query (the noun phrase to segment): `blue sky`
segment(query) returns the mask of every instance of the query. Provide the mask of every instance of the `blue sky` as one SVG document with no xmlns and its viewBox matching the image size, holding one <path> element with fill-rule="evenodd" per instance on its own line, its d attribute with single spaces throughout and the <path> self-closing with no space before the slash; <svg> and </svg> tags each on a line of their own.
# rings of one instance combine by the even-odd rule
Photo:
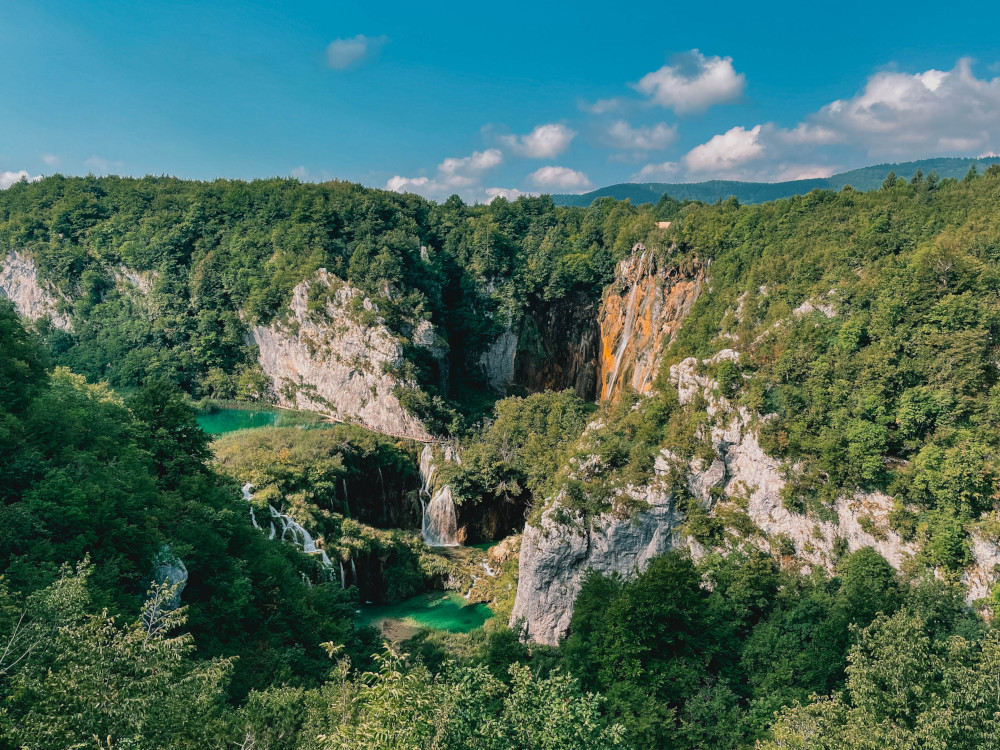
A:
<svg viewBox="0 0 1000 750">
<path fill-rule="evenodd" d="M 990 41 L 1000 12 L 982 3 L 975 12 L 928 3 L 725 3 L 705 4 L 288 2 L 0 2 L 4 68 L 0 76 L 0 187 L 19 174 L 171 174 L 189 178 L 295 176 L 311 180 L 340 178 L 443 198 L 455 191 L 470 201 L 525 192 L 574 192 L 622 181 L 686 181 L 721 178 L 776 180 L 820 175 L 868 164 L 938 155 L 976 155 L 1000 152 L 1000 49 Z"/>
</svg>

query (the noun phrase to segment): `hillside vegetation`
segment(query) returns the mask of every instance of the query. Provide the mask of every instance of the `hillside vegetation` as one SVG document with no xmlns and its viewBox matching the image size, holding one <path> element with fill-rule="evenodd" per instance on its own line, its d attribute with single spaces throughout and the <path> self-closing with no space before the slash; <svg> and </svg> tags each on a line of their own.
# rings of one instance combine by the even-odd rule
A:
<svg viewBox="0 0 1000 750">
<path fill-rule="evenodd" d="M 291 181 L 193 183 L 163 178 L 52 178 L 0 192 L 0 244 L 26 254 L 63 294 L 73 331 L 20 320 L 6 301 L 0 306 L 0 639 L 0 746 L 38 748 L 473 749 L 735 748 L 990 747 L 999 741 L 997 593 L 969 608 L 962 579 L 974 537 L 996 545 L 1000 426 L 1000 166 L 960 179 L 886 179 L 877 191 L 820 191 L 760 205 L 661 201 L 641 208 L 607 199 L 586 208 L 560 208 L 544 197 L 470 207 L 453 198 L 442 205 L 341 183 L 308 186 Z M 353 627 L 360 589 L 342 585 L 317 559 L 254 528 L 238 485 L 251 482 L 260 514 L 272 503 L 313 523 L 339 561 L 386 565 L 384 597 L 397 599 L 452 573 L 433 564 L 415 533 L 379 526 L 387 494 L 413 495 L 416 445 L 351 427 L 266 430 L 218 441 L 214 461 L 190 398 L 268 398 L 245 328 L 281 314 L 294 285 L 321 267 L 365 291 L 402 341 L 420 319 L 438 324 L 450 343 L 451 373 L 447 387 L 422 354 L 407 354 L 427 403 L 461 444 L 463 461 L 439 468 L 469 512 L 511 514 L 555 500 L 591 520 L 610 510 L 628 519 L 618 490 L 650 481 L 663 448 L 683 462 L 708 457 L 707 432 L 720 417 L 709 401 L 740 410 L 787 478 L 780 502 L 820 522 L 843 495 L 879 491 L 893 498 L 892 529 L 919 551 L 898 571 L 872 549 L 838 550 L 832 568 L 804 573 L 787 545 L 733 542 L 731 515 L 713 514 L 672 474 L 677 508 L 707 553 L 696 560 L 676 549 L 634 575 L 585 576 L 567 637 L 554 647 L 524 644 L 503 621 L 462 636 L 419 635 L 401 646 L 383 645 L 376 631 Z M 662 267 L 705 268 L 706 286 L 663 355 L 653 390 L 593 406 L 567 390 L 496 400 L 477 364 L 482 350 L 535 303 L 579 293 L 596 300 L 615 279 L 615 265 L 641 241 Z M 716 392 L 681 401 L 669 370 L 688 358 Z M 181 559 L 189 575 L 183 591 L 173 591 L 162 573 Z M 150 291 L 132 295 L 126 275 L 139 276 Z M 415 513 L 412 498 L 393 513 Z"/>
</svg>

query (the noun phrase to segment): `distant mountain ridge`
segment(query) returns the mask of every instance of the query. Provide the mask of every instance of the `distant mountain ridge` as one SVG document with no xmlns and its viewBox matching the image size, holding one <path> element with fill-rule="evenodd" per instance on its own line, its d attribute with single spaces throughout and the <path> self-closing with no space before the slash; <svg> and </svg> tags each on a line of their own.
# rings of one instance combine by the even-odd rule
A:
<svg viewBox="0 0 1000 750">
<path fill-rule="evenodd" d="M 551 195 L 557 205 L 586 207 L 599 197 L 612 197 L 618 200 L 628 199 L 634 204 L 655 203 L 665 194 L 679 200 L 688 199 L 711 203 L 734 196 L 742 203 L 758 203 L 805 194 L 816 189 L 841 190 L 846 184 L 860 191 L 877 190 L 890 171 L 894 171 L 898 177 L 909 180 L 919 168 L 925 175 L 935 171 L 941 179 L 950 178 L 961 179 L 974 164 L 980 173 L 992 164 L 1000 162 L 1000 157 L 977 158 L 933 158 L 901 163 L 875 165 L 852 170 L 825 178 L 814 178 L 773 183 L 714 180 L 696 183 L 621 183 L 605 187 L 579 195 Z"/>
</svg>

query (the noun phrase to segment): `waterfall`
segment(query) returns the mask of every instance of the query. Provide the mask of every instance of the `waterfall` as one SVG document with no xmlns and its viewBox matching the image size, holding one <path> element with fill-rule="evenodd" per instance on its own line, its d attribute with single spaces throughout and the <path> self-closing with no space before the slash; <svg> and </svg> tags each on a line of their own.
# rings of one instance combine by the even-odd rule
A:
<svg viewBox="0 0 1000 750">
<path fill-rule="evenodd" d="M 636 279 L 633 283 L 626 306 L 626 318 L 622 332 L 619 346 L 615 356 L 615 363 L 607 389 L 607 397 L 611 398 L 618 375 L 621 363 L 631 337 L 636 313 L 635 305 L 642 269 L 645 262 L 646 252 L 643 252 L 639 259 L 639 263 L 636 275 Z"/>
<path fill-rule="evenodd" d="M 421 478 L 420 500 L 422 511 L 422 521 L 421 528 L 423 539 L 428 546 L 458 546 L 457 533 L 457 519 L 451 489 L 446 486 L 431 492 L 432 482 L 436 467 L 433 462 L 434 456 L 432 447 L 428 444 L 422 450 L 419 461 L 419 471 Z M 457 461 L 457 454 L 450 446 L 445 449 L 445 459 Z"/>
<path fill-rule="evenodd" d="M 419 459 L 419 472 L 422 484 L 420 492 L 421 496 L 431 497 L 430 490 L 431 482 L 435 469 L 433 461 L 433 450 L 430 444 L 426 444 L 421 453 Z"/>
<path fill-rule="evenodd" d="M 350 560 L 350 564 L 352 575 L 352 582 L 356 587 L 358 578 L 354 559 L 351 556 Z"/>
<path fill-rule="evenodd" d="M 422 534 L 425 541 L 429 546 L 458 546 L 457 531 L 457 519 L 451 489 L 448 485 L 435 491 L 429 503 L 424 506 L 422 529 Z"/>
<path fill-rule="evenodd" d="M 318 556 L 324 568 L 328 569 L 332 568 L 332 562 L 325 550 L 317 547 L 315 540 L 309 532 L 290 516 L 280 512 L 273 505 L 267 505 L 271 517 L 269 533 L 269 540 L 278 537 L 275 521 L 279 523 L 281 527 L 280 539 L 289 541 L 301 549 L 303 553 Z M 248 483 L 242 486 L 243 498 L 249 502 L 254 498 L 251 492 L 252 484 Z M 252 504 L 249 511 L 254 528 L 261 529 L 257 521 Z"/>
<path fill-rule="evenodd" d="M 342 589 L 346 589 L 345 572 L 342 560 L 339 564 L 340 573 L 340 577 Z"/>
</svg>

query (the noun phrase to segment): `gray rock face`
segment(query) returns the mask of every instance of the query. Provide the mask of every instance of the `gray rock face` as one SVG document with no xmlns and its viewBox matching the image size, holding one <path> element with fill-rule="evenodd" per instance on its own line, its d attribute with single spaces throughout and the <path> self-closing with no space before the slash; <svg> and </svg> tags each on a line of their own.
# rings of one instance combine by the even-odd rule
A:
<svg viewBox="0 0 1000 750">
<path fill-rule="evenodd" d="M 888 522 L 894 499 L 880 492 L 860 493 L 841 497 L 834 503 L 835 519 L 826 521 L 787 509 L 780 496 L 787 483 L 784 474 L 796 467 L 784 467 L 761 448 L 755 426 L 757 420 L 743 407 L 735 407 L 718 395 L 716 382 L 698 372 L 700 363 L 692 357 L 673 366 L 669 375 L 683 405 L 701 396 L 714 423 L 703 436 L 711 442 L 715 458 L 687 460 L 668 448 L 662 449 L 654 464 L 655 477 L 646 488 L 628 487 L 624 492 L 647 503 L 649 507 L 628 518 L 612 514 L 599 516 L 586 525 L 580 516 L 561 507 L 558 497 L 545 512 L 539 525 L 525 527 L 520 556 L 520 577 L 510 625 L 521 627 L 524 638 L 554 645 L 569 627 L 574 602 L 586 569 L 627 574 L 643 569 L 652 558 L 683 544 L 696 559 L 708 551 L 694 540 L 681 538 L 680 519 L 659 479 L 671 473 L 686 480 L 689 489 L 708 509 L 743 513 L 751 523 L 753 533 L 730 529 L 734 536 L 721 551 L 752 544 L 781 556 L 784 564 L 806 571 L 816 567 L 829 573 L 833 572 L 838 539 L 851 552 L 871 546 L 898 570 L 919 551 L 917 543 L 904 541 Z M 972 536 L 973 564 L 964 572 L 968 603 L 987 596 L 998 579 L 1000 551 L 994 541 Z M 594 456 L 575 465 L 575 472 L 601 472 L 600 459 Z M 711 360 L 736 359 L 738 353 L 725 349 Z M 602 425 L 594 423 L 587 431 L 600 430 Z"/>
<path fill-rule="evenodd" d="M 181 594 L 186 585 L 188 578 L 188 572 L 182 560 L 172 553 L 169 546 L 164 544 L 154 561 L 153 579 L 157 585 L 177 586 L 166 606 L 170 609 L 175 609 L 180 606 Z"/>
<path fill-rule="evenodd" d="M 295 286 L 290 307 L 290 316 L 269 326 L 253 326 L 250 336 L 259 349 L 259 364 L 270 378 L 281 405 L 327 413 L 338 419 L 357 422 L 373 430 L 400 437 L 428 440 L 431 436 L 421 421 L 404 409 L 395 393 L 397 386 L 416 387 L 416 383 L 403 380 L 397 373 L 404 364 L 403 344 L 388 330 L 373 303 L 359 291 L 321 269 L 314 277 Z M 447 350 L 430 323 L 421 323 L 416 330 L 415 343 L 439 352 Z M 308 310 L 309 288 L 315 284 L 322 285 L 329 298 L 321 311 Z M 359 323 L 353 310 L 359 306 L 374 319 L 368 324 Z"/>
<path fill-rule="evenodd" d="M 34 262 L 31 258 L 16 251 L 12 251 L 4 259 L 0 272 L 0 295 L 12 301 L 18 313 L 33 320 L 48 317 L 56 328 L 70 331 L 71 325 L 69 316 L 57 312 L 58 299 L 54 293 L 40 284 L 38 280 L 37 269 Z"/>
<path fill-rule="evenodd" d="M 508 386 L 512 383 L 514 374 L 518 342 L 518 335 L 509 326 L 490 347 L 480 357 L 479 363 L 491 387 L 498 392 L 505 392 Z"/>
<path fill-rule="evenodd" d="M 617 573 L 631 575 L 644 569 L 652 559 L 666 552 L 678 544 L 677 527 L 680 520 L 667 493 L 651 486 L 625 490 L 629 495 L 648 504 L 648 508 L 626 518 L 611 514 L 600 515 L 588 525 L 579 513 L 569 512 L 557 502 L 544 513 L 539 526 L 527 526 L 523 534 L 519 562 L 519 583 L 511 618 L 511 627 L 521 627 L 523 638 L 554 646 L 568 630 L 575 600 L 586 572 L 591 569 L 606 574 Z"/>
</svg>

